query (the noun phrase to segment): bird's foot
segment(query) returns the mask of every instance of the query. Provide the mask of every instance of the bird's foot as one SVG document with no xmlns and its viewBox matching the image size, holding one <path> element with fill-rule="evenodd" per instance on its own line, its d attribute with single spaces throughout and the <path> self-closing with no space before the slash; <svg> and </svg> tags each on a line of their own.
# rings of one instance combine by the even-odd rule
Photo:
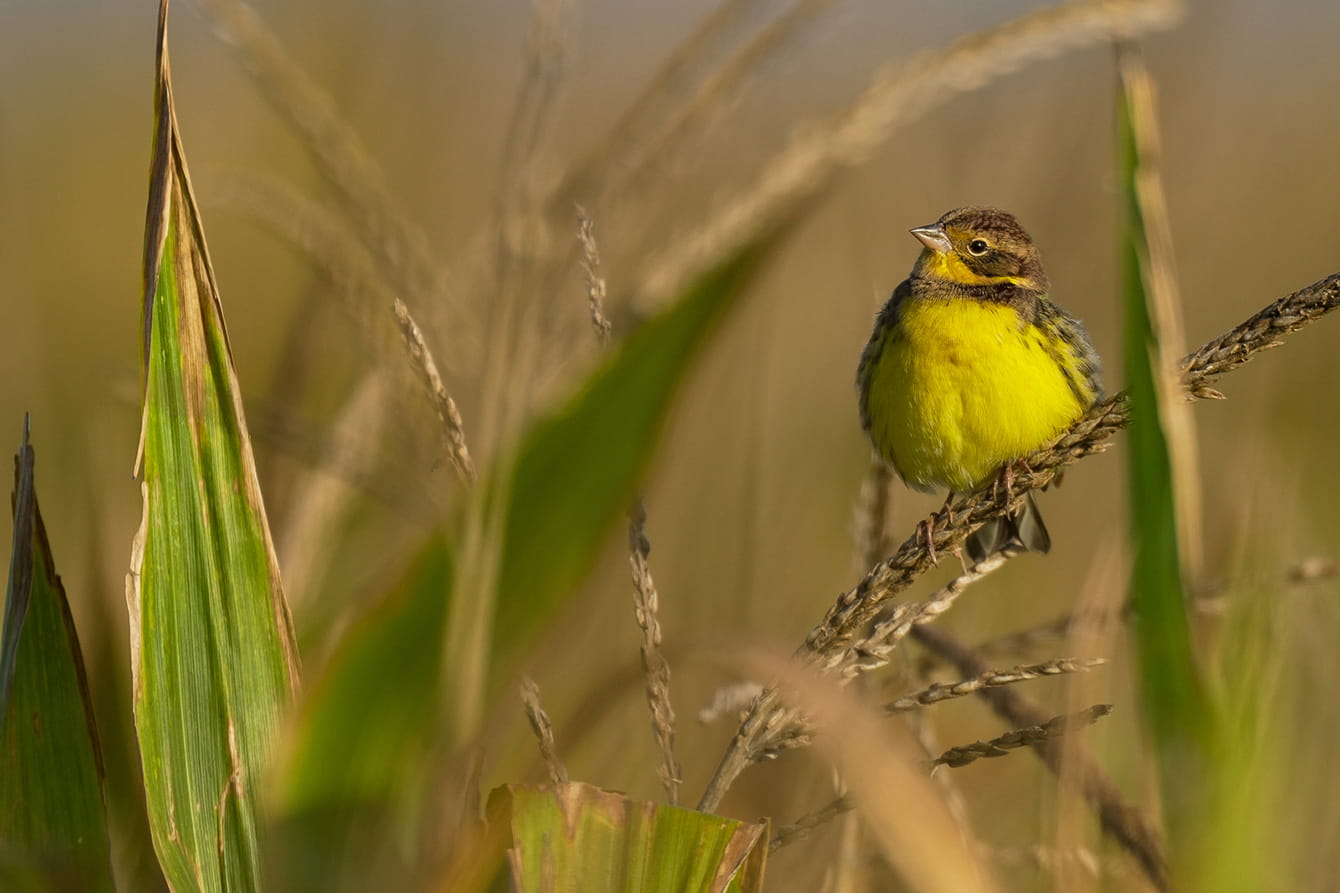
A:
<svg viewBox="0 0 1340 893">
<path fill-rule="evenodd" d="M 934 525 L 936 516 L 932 514 L 918 524 L 917 532 L 924 540 L 929 558 L 933 566 L 938 566 L 938 558 L 933 539 Z"/>
<path fill-rule="evenodd" d="M 1009 462 L 1002 466 L 992 486 L 992 500 L 999 499 L 1002 489 L 1006 499 L 1012 498 L 1013 494 L 1016 470 L 1031 475 L 1033 471 L 1024 460 L 1018 459 Z"/>
</svg>

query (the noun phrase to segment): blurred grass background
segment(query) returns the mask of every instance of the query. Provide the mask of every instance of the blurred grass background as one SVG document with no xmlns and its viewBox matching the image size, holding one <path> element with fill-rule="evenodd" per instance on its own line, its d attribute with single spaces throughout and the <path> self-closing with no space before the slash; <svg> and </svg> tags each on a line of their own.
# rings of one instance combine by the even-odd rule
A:
<svg viewBox="0 0 1340 893">
<path fill-rule="evenodd" d="M 851 510 L 869 456 L 856 419 L 853 370 L 876 310 L 910 267 L 917 247 L 905 231 L 963 203 L 995 204 L 1017 213 L 1041 246 L 1058 301 L 1085 321 L 1108 365 L 1108 387 L 1120 387 L 1113 58 L 1102 48 L 1064 54 L 956 98 L 903 127 L 872 161 L 842 178 L 703 357 L 674 413 L 645 495 L 690 801 L 700 790 L 730 730 L 693 726 L 692 714 L 730 674 L 718 658 L 744 642 L 792 648 L 855 574 Z M 101 696 L 128 685 L 122 579 L 140 507 L 131 471 L 137 436 L 137 309 L 153 64 L 151 8 L 73 0 L 58 4 L 0 2 L 0 330 L 9 334 L 0 369 L 0 421 L 31 411 L 45 519 L 78 624 Z M 1340 268 L 1340 167 L 1334 163 L 1340 8 L 1323 3 L 1228 2 L 1193 6 L 1181 27 L 1143 42 L 1161 96 L 1164 169 L 1190 347 L 1218 334 L 1273 299 Z M 527 45 L 530 4 L 275 0 L 256 7 L 299 64 L 329 93 L 382 168 L 395 204 L 426 233 L 462 304 L 484 311 L 492 298 L 477 250 L 498 200 L 499 159 Z M 303 150 L 193 4 L 182 3 L 172 25 L 175 91 L 275 528 L 345 395 L 374 359 L 311 263 L 276 235 L 285 225 L 238 211 L 237 191 L 250 180 L 279 178 L 320 201 L 329 195 Z M 1304 666 L 1340 671 L 1331 646 L 1340 621 L 1335 582 L 1286 593 L 1273 582 L 1302 557 L 1340 554 L 1333 441 L 1340 431 L 1332 320 L 1221 383 L 1231 401 L 1197 406 L 1205 500 L 1207 576 L 1278 602 L 1280 633 Z M 891 4 L 835 2 L 751 74 L 741 96 L 712 112 L 710 129 L 664 160 L 635 201 L 592 212 L 612 294 L 625 294 L 646 258 L 744 183 L 802 121 L 848 103 L 877 67 L 1034 8 L 1026 3 Z M 642 697 L 622 535 L 614 531 L 600 567 L 530 659 L 573 777 L 655 798 L 654 750 Z M 432 422 L 391 413 L 376 460 L 360 470 L 355 509 L 323 575 L 290 584 L 307 673 L 319 667 L 330 626 L 392 579 L 450 489 L 450 468 L 434 457 Z M 1042 501 L 1057 547 L 1045 560 L 1027 556 L 971 595 L 944 621 L 970 641 L 1049 619 L 1112 578 L 1110 558 L 1124 531 L 1120 457 L 1114 453 L 1081 465 Z M 713 5 L 602 2 L 575 5 L 541 176 L 555 177 L 593 151 L 648 78 Z M 1036 839 L 1053 781 L 1021 755 L 958 772 L 984 838 L 1007 845 Z M 795 816 L 830 799 L 828 778 L 804 752 L 747 772 L 723 808 L 731 816 Z M 548 308 L 546 393 L 557 393 L 595 351 L 576 274 L 533 298 Z M 440 324 L 428 331 L 469 427 L 479 413 L 480 330 Z M 537 773 L 530 736 L 511 693 L 495 705 L 485 785 Z M 1133 795 L 1149 780 L 1120 715 L 1091 735 L 1110 768 Z M 976 702 L 940 706 L 944 744 L 996 734 L 996 721 Z M 1113 667 L 1087 683 L 1101 700 L 1135 707 L 1120 649 Z M 939 501 L 898 488 L 892 528 L 901 535 Z M 295 387 L 292 331 L 310 332 L 316 358 Z M 805 843 L 779 854 L 772 877 L 805 870 Z M 1318 737 L 1340 732 L 1333 707 L 1316 715 Z M 1319 831 L 1340 838 L 1336 811 Z"/>
</svg>

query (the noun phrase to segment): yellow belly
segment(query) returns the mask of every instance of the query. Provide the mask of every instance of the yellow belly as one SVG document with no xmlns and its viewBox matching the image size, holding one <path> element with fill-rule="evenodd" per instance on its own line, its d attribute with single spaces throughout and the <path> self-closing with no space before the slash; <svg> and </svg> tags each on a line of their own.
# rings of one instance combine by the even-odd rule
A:
<svg viewBox="0 0 1340 893">
<path fill-rule="evenodd" d="M 1012 307 L 957 298 L 909 301 L 902 309 L 900 325 L 884 333 L 885 343 L 870 382 L 867 409 L 873 442 L 904 480 L 918 489 L 948 488 L 960 492 L 971 491 L 991 478 L 1003 464 L 1042 447 L 1080 416 L 1085 409 L 1037 327 L 1023 323 Z"/>
</svg>

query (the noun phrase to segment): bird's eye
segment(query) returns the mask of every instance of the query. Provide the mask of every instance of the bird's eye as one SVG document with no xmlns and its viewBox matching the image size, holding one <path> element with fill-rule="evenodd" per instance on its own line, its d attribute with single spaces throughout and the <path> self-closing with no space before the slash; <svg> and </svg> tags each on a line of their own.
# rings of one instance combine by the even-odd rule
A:
<svg viewBox="0 0 1340 893">
<path fill-rule="evenodd" d="M 985 240 L 979 239 L 974 239 L 968 243 L 968 251 L 975 256 L 983 256 L 989 249 L 989 245 Z"/>
</svg>

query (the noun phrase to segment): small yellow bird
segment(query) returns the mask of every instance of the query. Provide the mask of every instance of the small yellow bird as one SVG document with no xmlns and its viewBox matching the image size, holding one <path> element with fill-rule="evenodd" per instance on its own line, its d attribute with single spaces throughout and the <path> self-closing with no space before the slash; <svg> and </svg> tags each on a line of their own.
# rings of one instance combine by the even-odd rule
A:
<svg viewBox="0 0 1340 893">
<path fill-rule="evenodd" d="M 901 283 L 879 313 L 857 373 L 861 422 L 876 451 L 910 487 L 927 492 L 947 486 L 950 498 L 982 487 L 1075 422 L 1102 394 L 1100 361 L 1083 326 L 1048 299 L 1049 283 L 1035 244 L 1013 215 L 995 208 L 969 207 L 949 211 L 934 224 L 910 230 L 924 247 L 908 279 Z M 974 563 L 1008 546 L 1046 553 L 1051 540 L 1030 494 L 1018 513 L 987 524 L 967 540 L 968 552 Z"/>
</svg>

